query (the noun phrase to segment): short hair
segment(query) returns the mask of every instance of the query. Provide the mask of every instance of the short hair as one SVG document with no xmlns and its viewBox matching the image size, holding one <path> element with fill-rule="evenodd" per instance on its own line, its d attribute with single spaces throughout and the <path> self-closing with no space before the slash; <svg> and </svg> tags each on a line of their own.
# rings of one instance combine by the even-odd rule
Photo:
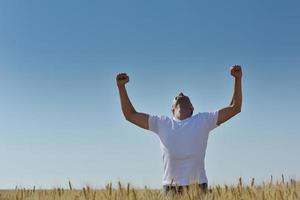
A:
<svg viewBox="0 0 300 200">
<path fill-rule="evenodd" d="M 191 115 L 190 116 L 194 115 L 193 114 L 194 108 L 188 96 L 184 95 L 181 91 L 177 96 L 174 97 L 172 107 L 174 107 L 175 108 L 177 104 L 178 100 L 180 97 L 184 97 L 188 99 L 192 107 Z"/>
</svg>

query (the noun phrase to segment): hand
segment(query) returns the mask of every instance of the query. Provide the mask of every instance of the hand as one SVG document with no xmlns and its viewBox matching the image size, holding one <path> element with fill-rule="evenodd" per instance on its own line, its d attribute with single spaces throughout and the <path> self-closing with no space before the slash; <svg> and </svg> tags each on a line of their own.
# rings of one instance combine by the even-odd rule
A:
<svg viewBox="0 0 300 200">
<path fill-rule="evenodd" d="M 119 73 L 116 78 L 116 82 L 118 86 L 122 86 L 129 82 L 129 76 L 125 73 Z"/>
<path fill-rule="evenodd" d="M 242 69 L 240 65 L 234 65 L 230 67 L 230 71 L 231 75 L 235 77 L 236 78 L 241 78 L 242 76 Z"/>
</svg>

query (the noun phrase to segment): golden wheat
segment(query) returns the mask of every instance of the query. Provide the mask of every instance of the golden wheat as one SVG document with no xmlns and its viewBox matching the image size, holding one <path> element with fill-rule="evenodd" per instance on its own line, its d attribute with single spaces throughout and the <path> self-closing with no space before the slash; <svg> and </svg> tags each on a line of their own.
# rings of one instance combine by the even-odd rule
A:
<svg viewBox="0 0 300 200">
<path fill-rule="evenodd" d="M 16 188 L 13 190 L 0 190 L 0 200 L 157 200 L 169 200 L 173 199 L 178 200 L 197 200 L 201 199 L 206 200 L 264 200 L 295 200 L 300 199 L 300 181 L 296 181 L 292 179 L 290 181 L 286 181 L 282 175 L 282 180 L 275 183 L 273 183 L 273 176 L 268 183 L 263 183 L 259 185 L 255 185 L 253 178 L 249 185 L 243 183 L 241 177 L 236 185 L 231 186 L 227 185 L 222 186 L 218 185 L 209 188 L 207 193 L 203 193 L 192 185 L 189 190 L 184 189 L 182 194 L 180 195 L 170 193 L 167 195 L 163 194 L 162 189 L 136 188 L 132 187 L 130 183 L 124 185 L 120 182 L 118 182 L 117 187 L 113 188 L 112 183 L 108 183 L 105 188 L 101 189 L 93 188 L 87 186 L 81 189 L 74 189 L 70 181 L 69 182 L 69 189 L 57 188 L 47 190 L 32 188 L 34 189 Z"/>
</svg>

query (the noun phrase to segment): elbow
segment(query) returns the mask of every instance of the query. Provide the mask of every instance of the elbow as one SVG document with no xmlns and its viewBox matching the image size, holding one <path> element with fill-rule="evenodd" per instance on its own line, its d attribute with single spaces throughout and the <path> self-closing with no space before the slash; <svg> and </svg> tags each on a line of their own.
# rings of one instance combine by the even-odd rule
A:
<svg viewBox="0 0 300 200">
<path fill-rule="evenodd" d="M 237 110 L 237 113 L 241 113 L 241 108 L 240 106 Z"/>
<path fill-rule="evenodd" d="M 124 114 L 124 116 L 127 121 L 131 121 L 131 115 L 129 114 Z"/>
<path fill-rule="evenodd" d="M 132 116 L 136 113 L 134 112 L 130 112 L 128 113 L 124 113 L 124 116 L 127 121 L 131 122 L 132 120 Z"/>
<path fill-rule="evenodd" d="M 130 117 L 128 115 L 124 115 L 125 119 L 128 121 L 130 121 Z"/>
<path fill-rule="evenodd" d="M 234 110 L 236 114 L 240 113 L 241 111 L 241 105 L 237 106 L 234 106 Z"/>
</svg>

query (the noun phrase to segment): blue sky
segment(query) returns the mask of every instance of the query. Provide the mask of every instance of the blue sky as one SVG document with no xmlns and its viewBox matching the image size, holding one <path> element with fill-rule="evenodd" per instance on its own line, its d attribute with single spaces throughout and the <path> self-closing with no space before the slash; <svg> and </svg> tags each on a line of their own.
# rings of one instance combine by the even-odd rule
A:
<svg viewBox="0 0 300 200">
<path fill-rule="evenodd" d="M 235 184 L 240 176 L 249 181 L 253 176 L 258 181 L 269 180 L 271 174 L 276 178 L 284 174 L 289 178 L 300 178 L 299 143 L 300 136 L 299 115 L 300 63 L 299 59 L 300 43 L 300 4 L 297 0 L 277 1 L 184 1 L 180 0 L 164 1 L 42 1 L 32 0 L 26 1 L 4 0 L 0 2 L 0 137 L 0 188 L 12 188 L 16 185 L 26 187 L 44 187 L 67 186 L 67 181 L 71 180 L 76 188 L 88 184 L 100 188 L 110 181 L 130 182 L 137 186 L 148 186 L 160 189 L 163 169 L 158 137 L 151 132 L 134 126 L 126 121 L 122 115 L 115 79 L 116 73 L 127 72 L 131 80 L 127 86 L 129 97 L 137 110 L 151 114 L 171 115 L 171 104 L 173 97 L 181 91 L 190 96 L 196 112 L 220 109 L 230 103 L 233 91 L 233 80 L 228 71 L 232 64 L 241 64 L 243 68 L 243 112 L 211 132 L 206 155 L 206 171 L 210 184 Z"/>
</svg>

